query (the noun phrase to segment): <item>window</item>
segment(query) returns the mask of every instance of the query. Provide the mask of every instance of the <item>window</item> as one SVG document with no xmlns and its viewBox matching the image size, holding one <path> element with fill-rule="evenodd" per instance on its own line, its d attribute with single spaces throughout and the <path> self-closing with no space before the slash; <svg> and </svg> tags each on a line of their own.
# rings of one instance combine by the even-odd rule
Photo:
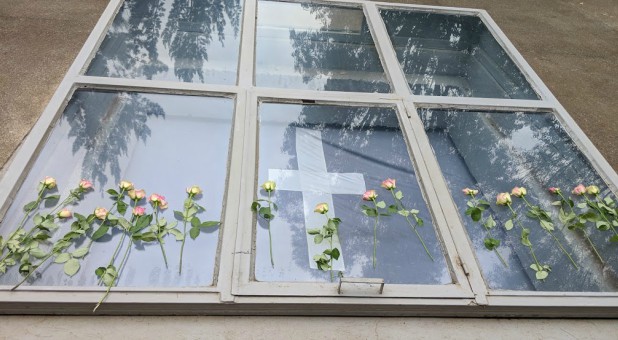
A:
<svg viewBox="0 0 618 340">
<path fill-rule="evenodd" d="M 521 226 L 506 230 L 512 213 L 494 204 L 496 195 L 517 185 L 528 187 L 528 201 L 558 215 L 547 186 L 560 186 L 565 193 L 578 181 L 598 185 L 603 196 L 615 194 L 618 177 L 484 10 L 351 1 L 170 0 L 150 1 L 113 0 L 44 112 L 0 181 L 0 235 L 7 236 L 23 216 L 22 206 L 28 202 L 41 176 L 56 176 L 62 194 L 81 177 L 93 180 L 96 190 L 87 196 L 76 211 L 91 210 L 110 201 L 105 191 L 124 179 L 165 195 L 171 206 L 160 217 L 183 223 L 173 211 L 182 209 L 186 186 L 197 184 L 204 187 L 202 220 L 220 221 L 220 225 L 205 229 L 196 240 L 187 238 L 182 273 L 177 272 L 180 242 L 168 234 L 164 246 L 170 259 L 166 269 L 159 245 L 146 243 L 135 249 L 100 312 L 112 314 L 168 313 L 369 315 L 554 316 L 617 317 L 616 245 L 608 240 L 612 236 L 589 225 L 585 232 L 560 228 L 557 219 L 552 234 L 540 228 L 534 218 L 525 216 L 523 201 L 513 205 L 541 262 L 553 269 L 545 280 L 536 279 L 532 253 L 521 242 Z M 112 228 L 108 235 L 91 243 L 91 230 L 69 249 L 92 245 L 74 277 L 64 275 L 62 265 L 50 262 L 15 291 L 9 291 L 21 277 L 16 266 L 0 276 L 0 303 L 11 310 L 46 313 L 61 304 L 64 312 L 89 313 L 104 291 L 93 272 L 116 250 L 121 232 Z M 329 247 L 308 231 L 325 223 L 327 217 L 313 212 L 315 204 L 325 202 L 331 207 L 328 216 L 342 219 L 332 243 L 340 252 L 331 272 L 319 269 L 314 257 Z M 500 241 L 499 256 L 485 247 L 486 231 L 466 215 L 467 199 L 460 191 L 473 186 L 491 206 L 484 212 L 496 221 L 491 235 Z M 278 183 L 270 198 L 279 206 L 271 223 L 251 212 L 252 201 L 270 196 L 259 186 L 268 179 Z M 372 189 L 386 202 L 377 224 L 373 215 L 363 213 L 363 192 Z M 379 187 L 384 178 L 396 178 L 397 190 L 392 193 Z M 406 221 L 412 210 L 423 225 Z M 65 223 L 53 235 L 52 242 L 71 224 Z M 403 206 L 396 205 L 399 189 Z"/>
</svg>

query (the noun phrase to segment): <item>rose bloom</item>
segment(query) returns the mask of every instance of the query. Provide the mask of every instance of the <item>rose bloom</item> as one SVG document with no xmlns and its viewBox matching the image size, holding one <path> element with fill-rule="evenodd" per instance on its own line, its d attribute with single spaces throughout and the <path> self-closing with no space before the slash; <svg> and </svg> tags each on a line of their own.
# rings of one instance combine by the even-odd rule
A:
<svg viewBox="0 0 618 340">
<path fill-rule="evenodd" d="M 595 185 L 591 185 L 591 186 L 586 187 L 586 193 L 590 195 L 598 195 L 600 193 L 600 189 L 596 186 Z"/>
<path fill-rule="evenodd" d="M 375 200 L 378 196 L 375 190 L 368 190 L 363 194 L 362 199 L 366 201 L 371 201 Z"/>
<path fill-rule="evenodd" d="M 128 191 L 133 189 L 134 187 L 133 183 L 129 181 L 124 180 L 119 183 L 119 187 L 120 189 Z"/>
<path fill-rule="evenodd" d="M 186 192 L 191 195 L 193 196 L 198 195 L 202 193 L 202 189 L 199 186 L 195 185 L 194 186 L 188 187 L 187 186 Z"/>
<path fill-rule="evenodd" d="M 461 191 L 466 195 L 472 196 L 477 195 L 479 191 L 474 189 L 466 188 Z"/>
<path fill-rule="evenodd" d="M 586 188 L 583 184 L 579 184 L 579 185 L 575 187 L 572 191 L 572 194 L 580 196 L 585 194 L 584 193 L 586 192 Z"/>
<path fill-rule="evenodd" d="M 100 207 L 102 208 L 96 208 L 94 212 L 95 215 L 98 219 L 103 220 L 107 217 L 108 213 L 107 209 Z"/>
<path fill-rule="evenodd" d="M 560 194 L 561 192 L 560 188 L 555 187 L 551 187 L 547 190 L 551 193 L 554 194 Z"/>
<path fill-rule="evenodd" d="M 143 216 L 145 213 L 146 209 L 143 207 L 138 206 L 134 208 L 133 209 L 132 214 L 135 216 Z"/>
<path fill-rule="evenodd" d="M 50 189 L 56 187 L 56 179 L 52 177 L 47 176 L 40 182 L 45 188 Z"/>
<path fill-rule="evenodd" d="M 396 188 L 396 181 L 397 180 L 388 178 L 382 182 L 381 187 L 387 189 L 387 190 L 391 190 Z"/>
<path fill-rule="evenodd" d="M 79 188 L 85 191 L 93 188 L 93 184 L 89 180 L 83 179 L 79 182 Z"/>
<path fill-rule="evenodd" d="M 505 192 L 497 195 L 496 205 L 508 205 L 512 203 L 511 197 L 510 197 L 509 193 Z"/>
<path fill-rule="evenodd" d="M 67 219 L 72 217 L 72 213 L 69 209 L 65 208 L 63 209 L 57 213 L 57 216 L 60 218 Z"/>
<path fill-rule="evenodd" d="M 274 191 L 276 187 L 276 183 L 273 181 L 267 181 L 261 186 L 265 191 L 270 192 Z"/>
<path fill-rule="evenodd" d="M 133 189 L 128 192 L 128 196 L 133 200 L 138 201 L 142 199 L 146 196 L 146 192 L 142 189 L 138 190 Z"/>
<path fill-rule="evenodd" d="M 149 200 L 151 203 L 153 207 L 157 207 L 162 210 L 167 209 L 168 205 L 168 203 L 165 198 L 164 196 L 154 193 L 150 195 Z"/>
<path fill-rule="evenodd" d="M 512 195 L 519 198 L 526 196 L 527 192 L 526 188 L 522 187 L 514 187 L 512 190 L 511 195 Z"/>
<path fill-rule="evenodd" d="M 314 210 L 314 212 L 322 214 L 326 214 L 329 210 L 329 207 L 327 203 L 320 203 L 318 204 L 317 204 Z"/>
</svg>

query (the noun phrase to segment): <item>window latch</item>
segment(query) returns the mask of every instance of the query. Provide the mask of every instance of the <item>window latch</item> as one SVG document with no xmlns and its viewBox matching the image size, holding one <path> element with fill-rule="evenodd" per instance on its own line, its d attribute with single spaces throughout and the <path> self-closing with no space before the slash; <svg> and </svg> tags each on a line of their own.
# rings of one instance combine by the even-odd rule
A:
<svg viewBox="0 0 618 340">
<path fill-rule="evenodd" d="M 353 295 L 382 294 L 384 287 L 384 279 L 380 278 L 357 278 L 341 277 L 339 281 L 338 290 L 338 294 L 343 295 Z"/>
</svg>

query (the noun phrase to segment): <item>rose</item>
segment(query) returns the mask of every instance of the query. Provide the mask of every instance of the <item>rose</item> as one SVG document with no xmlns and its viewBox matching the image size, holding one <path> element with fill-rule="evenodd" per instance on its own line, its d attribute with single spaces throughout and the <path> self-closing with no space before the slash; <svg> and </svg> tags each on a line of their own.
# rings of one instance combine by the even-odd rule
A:
<svg viewBox="0 0 618 340">
<path fill-rule="evenodd" d="M 153 207 L 157 207 L 162 210 L 168 208 L 168 202 L 166 201 L 164 196 L 154 193 L 148 198 L 151 203 Z"/>
<path fill-rule="evenodd" d="M 318 204 L 317 204 L 314 210 L 314 212 L 322 214 L 326 214 L 329 210 L 329 207 L 327 203 L 320 203 Z"/>
<path fill-rule="evenodd" d="M 512 195 L 519 198 L 526 196 L 527 192 L 526 188 L 522 187 L 514 187 L 512 190 L 511 195 Z"/>
<path fill-rule="evenodd" d="M 198 195 L 202 193 L 202 189 L 199 186 L 195 185 L 194 186 L 188 187 L 187 186 L 186 192 L 191 196 L 193 196 Z"/>
<path fill-rule="evenodd" d="M 392 190 L 396 188 L 396 181 L 397 180 L 388 178 L 382 182 L 381 187 L 386 189 L 388 190 Z"/>
<path fill-rule="evenodd" d="M 590 195 L 598 195 L 600 193 L 600 189 L 596 186 L 595 185 L 591 185 L 591 186 L 586 187 L 586 193 Z"/>
<path fill-rule="evenodd" d="M 146 192 L 142 189 L 138 190 L 133 189 L 128 192 L 128 196 L 133 200 L 138 201 L 142 199 L 146 196 Z"/>
<path fill-rule="evenodd" d="M 466 195 L 473 196 L 474 196 L 478 194 L 479 190 L 472 189 L 468 188 L 466 188 L 461 191 Z"/>
<path fill-rule="evenodd" d="M 79 182 L 79 188 L 85 191 L 93 188 L 93 184 L 89 180 L 83 179 Z"/>
<path fill-rule="evenodd" d="M 504 192 L 497 195 L 496 205 L 508 205 L 512 203 L 511 197 L 510 196 L 508 192 Z"/>
<path fill-rule="evenodd" d="M 274 191 L 276 187 L 276 183 L 273 181 L 267 181 L 261 186 L 265 191 L 270 192 Z"/>
<path fill-rule="evenodd" d="M 70 210 L 66 208 L 63 209 L 57 213 L 58 218 L 67 219 L 72 217 L 72 214 Z"/>
<path fill-rule="evenodd" d="M 580 196 L 585 194 L 584 193 L 586 192 L 586 188 L 583 184 L 579 184 L 579 185 L 575 187 L 572 191 L 572 194 Z"/>
<path fill-rule="evenodd" d="M 366 201 L 371 201 L 375 200 L 378 196 L 375 190 L 368 190 L 363 194 L 362 199 Z"/>
<path fill-rule="evenodd" d="M 560 188 L 555 187 L 551 187 L 547 190 L 551 193 L 554 194 L 559 194 L 557 195 L 561 194 L 561 192 Z"/>
<path fill-rule="evenodd" d="M 103 220 L 107 218 L 108 213 L 107 209 L 100 207 L 101 208 L 96 208 L 94 212 L 95 215 L 98 219 Z"/>
<path fill-rule="evenodd" d="M 124 180 L 119 183 L 119 188 L 126 191 L 132 190 L 134 187 L 133 183 L 129 181 Z"/>
<path fill-rule="evenodd" d="M 56 187 L 56 179 L 52 177 L 47 176 L 39 183 L 43 184 L 44 187 L 48 189 L 52 189 L 52 188 Z"/>
<path fill-rule="evenodd" d="M 135 216 L 143 216 L 145 213 L 146 209 L 143 207 L 138 206 L 134 208 L 133 209 L 132 214 Z"/>
</svg>

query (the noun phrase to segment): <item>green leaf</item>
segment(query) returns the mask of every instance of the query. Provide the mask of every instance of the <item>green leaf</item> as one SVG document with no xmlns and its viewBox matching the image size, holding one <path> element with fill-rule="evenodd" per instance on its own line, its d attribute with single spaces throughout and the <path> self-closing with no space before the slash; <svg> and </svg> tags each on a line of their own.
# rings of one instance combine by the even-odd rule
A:
<svg viewBox="0 0 618 340">
<path fill-rule="evenodd" d="M 173 213 L 174 213 L 174 217 L 179 220 L 185 220 L 185 217 L 183 212 L 176 210 L 174 210 Z"/>
<path fill-rule="evenodd" d="M 319 228 L 312 228 L 314 229 L 308 229 L 307 232 L 309 235 L 315 235 L 320 234 L 321 229 Z"/>
<path fill-rule="evenodd" d="M 126 230 L 129 230 L 132 226 L 129 221 L 122 217 L 121 216 L 118 220 L 119 224 Z"/>
<path fill-rule="evenodd" d="M 539 280 L 545 280 L 543 279 L 547 278 L 549 273 L 546 271 L 537 271 L 536 274 L 536 278 Z"/>
<path fill-rule="evenodd" d="M 486 249 L 491 250 L 489 251 L 496 249 L 500 244 L 500 240 L 499 240 L 492 238 L 487 238 L 484 240 L 484 244 L 486 248 Z"/>
<path fill-rule="evenodd" d="M 581 209 L 583 209 L 587 207 L 587 204 L 584 202 L 577 204 L 577 207 Z"/>
<path fill-rule="evenodd" d="M 256 212 L 257 212 L 260 207 L 261 207 L 259 203 L 256 201 L 254 201 L 251 206 L 251 211 Z"/>
<path fill-rule="evenodd" d="M 409 211 L 405 210 L 400 210 L 398 211 L 397 212 L 397 213 L 405 217 L 409 216 Z"/>
<path fill-rule="evenodd" d="M 102 282 L 107 286 L 113 286 L 114 282 L 116 277 L 108 272 L 107 272 L 103 275 L 102 280 Z"/>
<path fill-rule="evenodd" d="M 369 209 L 362 210 L 364 214 L 370 217 L 374 217 L 378 216 L 376 209 L 369 208 Z"/>
<path fill-rule="evenodd" d="M 386 207 L 386 205 L 384 201 L 379 201 L 381 202 L 377 202 L 376 205 L 377 207 L 382 209 Z"/>
<path fill-rule="evenodd" d="M 107 193 L 112 196 L 118 196 L 119 194 L 116 190 L 112 189 L 110 189 L 106 190 Z"/>
<path fill-rule="evenodd" d="M 40 225 L 43 221 L 44 220 L 43 217 L 42 217 L 38 214 L 36 214 L 33 219 L 35 225 Z"/>
<path fill-rule="evenodd" d="M 41 249 L 37 247 L 29 250 L 30 255 L 34 256 L 35 258 L 39 259 L 43 258 L 47 256 L 47 253 L 45 252 Z"/>
<path fill-rule="evenodd" d="M 60 195 L 56 194 L 57 195 L 50 195 L 43 198 L 46 200 L 56 200 L 60 199 Z"/>
<path fill-rule="evenodd" d="M 524 228 L 522 229 L 521 238 L 521 243 L 526 246 L 531 247 L 532 245 L 530 241 L 529 240 L 530 230 L 526 228 Z"/>
<path fill-rule="evenodd" d="M 167 225 L 167 220 L 164 218 L 160 218 L 157 224 L 158 224 L 159 227 L 163 227 Z"/>
<path fill-rule="evenodd" d="M 514 220 L 510 219 L 506 221 L 504 225 L 506 230 L 510 230 L 513 229 L 514 226 L 513 221 Z"/>
<path fill-rule="evenodd" d="M 559 201 L 553 201 L 551 204 L 555 206 L 560 206 L 562 205 L 562 201 L 558 200 Z"/>
<path fill-rule="evenodd" d="M 395 198 L 399 200 L 400 200 L 404 197 L 402 192 L 401 191 L 397 191 L 395 194 Z"/>
<path fill-rule="evenodd" d="M 198 228 L 191 228 L 189 232 L 191 238 L 194 240 L 198 237 L 200 233 L 200 229 Z"/>
<path fill-rule="evenodd" d="M 97 231 L 93 233 L 93 234 L 91 238 L 95 241 L 105 235 L 109 229 L 110 228 L 106 225 L 101 225 Z"/>
<path fill-rule="evenodd" d="M 191 220 L 191 226 L 194 228 L 199 228 L 200 222 L 199 218 L 197 217 L 193 217 Z"/>
<path fill-rule="evenodd" d="M 495 219 L 494 221 L 492 214 L 491 216 L 490 214 L 484 224 L 488 229 L 494 228 L 496 225 Z"/>
<path fill-rule="evenodd" d="M 554 229 L 553 223 L 543 220 L 539 220 L 539 223 L 542 228 L 548 231 L 553 231 Z"/>
<path fill-rule="evenodd" d="M 482 216 L 482 211 L 478 208 L 472 208 L 471 214 L 470 215 L 473 221 L 477 222 L 481 220 Z"/>
<path fill-rule="evenodd" d="M 415 215 L 419 213 L 419 210 L 415 209 L 411 209 L 410 211 L 410 215 L 411 214 Z"/>
<path fill-rule="evenodd" d="M 610 238 L 610 242 L 618 242 L 618 235 L 614 235 Z"/>
<path fill-rule="evenodd" d="M 389 214 L 393 214 L 399 211 L 398 210 L 398 209 L 396 205 L 389 205 L 388 208 L 388 212 Z"/>
<path fill-rule="evenodd" d="M 103 267 L 98 267 L 95 271 L 95 273 L 97 277 L 101 277 L 105 272 L 105 268 Z"/>
<path fill-rule="evenodd" d="M 79 248 L 73 251 L 71 254 L 74 258 L 80 258 L 86 255 L 89 251 L 89 247 L 81 247 L 83 248 Z"/>
<path fill-rule="evenodd" d="M 610 229 L 610 224 L 605 221 L 597 221 L 596 223 L 596 227 L 597 229 L 602 231 L 606 231 Z"/>
<path fill-rule="evenodd" d="M 331 253 L 331 257 L 337 261 L 340 256 L 340 251 L 336 248 L 334 248 Z"/>
<path fill-rule="evenodd" d="M 314 243 L 316 244 L 320 244 L 323 240 L 324 236 L 320 234 L 316 234 L 318 235 L 315 235 L 314 239 Z"/>
<path fill-rule="evenodd" d="M 532 265 L 531 263 L 530 268 L 536 271 L 542 271 L 543 269 L 543 268 L 535 263 L 533 264 Z"/>
<path fill-rule="evenodd" d="M 220 225 L 220 222 L 218 221 L 205 221 L 198 226 L 201 228 L 205 228 L 214 227 Z"/>
<path fill-rule="evenodd" d="M 190 217 L 195 215 L 196 213 L 197 215 L 198 209 L 196 207 L 192 207 L 188 209 L 187 213 L 187 217 Z"/>
<path fill-rule="evenodd" d="M 32 201 L 23 206 L 24 211 L 30 211 L 36 208 L 38 205 L 37 201 Z"/>
<path fill-rule="evenodd" d="M 80 268 L 80 264 L 78 260 L 76 259 L 71 259 L 64 263 L 64 271 L 66 275 L 71 276 L 75 275 L 79 270 Z"/>
<path fill-rule="evenodd" d="M 184 238 L 184 234 L 178 230 L 176 229 L 170 229 L 169 232 L 170 234 L 174 235 L 176 240 L 178 241 L 182 241 Z"/>
</svg>

